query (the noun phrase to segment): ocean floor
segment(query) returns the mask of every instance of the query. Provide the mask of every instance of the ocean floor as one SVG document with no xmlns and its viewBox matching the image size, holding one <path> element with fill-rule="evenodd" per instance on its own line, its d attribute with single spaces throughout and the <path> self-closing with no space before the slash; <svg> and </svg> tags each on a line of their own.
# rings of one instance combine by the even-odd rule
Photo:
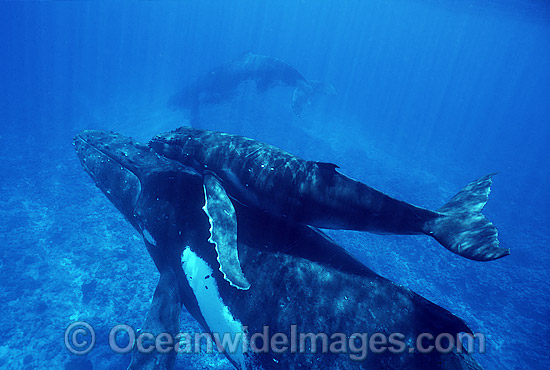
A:
<svg viewBox="0 0 550 370">
<path fill-rule="evenodd" d="M 108 128 L 108 110 L 96 115 L 98 125 L 81 123 L 65 136 L 51 141 L 5 133 L 0 138 L 0 233 L 4 240 L 0 255 L 0 301 L 4 308 L 0 317 L 0 369 L 105 369 L 126 368 L 131 356 L 115 354 L 108 348 L 109 329 L 118 324 L 126 324 L 138 330 L 144 319 L 159 275 L 140 238 L 82 169 L 73 149 L 71 138 L 80 128 Z M 542 256 L 538 264 L 533 251 L 547 244 L 539 242 L 543 232 L 520 229 L 512 219 L 505 219 L 488 206 L 487 214 L 503 232 L 502 243 L 512 247 L 512 256 L 493 263 L 476 263 L 459 258 L 427 238 L 383 236 L 355 232 L 331 231 L 330 235 L 376 272 L 406 286 L 463 318 L 476 331 L 487 336 L 487 353 L 475 356 L 487 369 L 505 369 L 550 368 L 548 355 L 549 311 L 547 298 L 550 293 L 550 284 L 542 267 L 549 264 L 548 257 Z M 360 147 L 346 137 L 316 129 L 315 121 L 288 130 L 293 134 L 286 137 L 273 137 L 272 143 L 301 154 L 338 163 L 347 174 L 403 199 L 431 207 L 440 206 L 464 185 L 449 181 L 443 173 L 431 172 L 426 163 L 407 163 L 368 143 Z M 168 111 L 156 111 L 143 119 L 144 106 L 118 120 L 111 128 L 142 140 L 157 132 L 176 127 L 184 119 Z M 85 356 L 74 356 L 64 345 L 64 330 L 74 321 L 85 321 L 94 327 L 97 337 L 95 348 Z M 231 369 L 230 364 L 221 354 L 202 354 L 178 356 L 178 369 Z M 181 321 L 182 331 L 200 331 L 197 323 L 184 311 Z M 505 196 L 496 192 L 489 202 L 503 202 Z M 257 138 L 267 141 L 269 134 L 258 134 Z M 506 178 L 496 178 L 494 188 Z M 480 174 L 472 174 L 472 180 Z"/>
</svg>

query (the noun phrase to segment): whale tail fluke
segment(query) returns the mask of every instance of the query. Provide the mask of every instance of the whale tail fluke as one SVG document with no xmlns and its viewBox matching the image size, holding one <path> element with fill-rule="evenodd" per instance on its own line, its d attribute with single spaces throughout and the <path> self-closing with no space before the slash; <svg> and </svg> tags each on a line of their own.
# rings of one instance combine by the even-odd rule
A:
<svg viewBox="0 0 550 370">
<path fill-rule="evenodd" d="M 311 98 L 316 95 L 335 95 L 336 91 L 333 85 L 326 83 L 314 80 L 305 81 L 305 80 L 297 83 L 293 93 L 292 103 L 292 107 L 294 112 L 297 116 L 300 116 L 305 106 L 310 103 Z"/>
<path fill-rule="evenodd" d="M 488 200 L 493 173 L 468 184 L 446 204 L 438 210 L 440 216 L 430 222 L 428 228 L 428 233 L 447 249 L 456 254 L 477 261 L 488 261 L 497 259 L 510 254 L 509 249 L 500 248 L 497 229 L 481 212 Z"/>
</svg>

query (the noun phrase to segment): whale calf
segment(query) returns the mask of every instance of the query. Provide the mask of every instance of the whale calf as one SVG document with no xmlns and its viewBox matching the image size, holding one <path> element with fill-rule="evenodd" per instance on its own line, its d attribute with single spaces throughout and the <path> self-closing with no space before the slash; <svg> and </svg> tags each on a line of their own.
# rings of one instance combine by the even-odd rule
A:
<svg viewBox="0 0 550 370">
<path fill-rule="evenodd" d="M 263 92 L 275 86 L 289 86 L 294 87 L 292 102 L 292 109 L 296 115 L 300 115 L 304 107 L 312 96 L 319 94 L 334 94 L 335 90 L 331 85 L 317 81 L 309 81 L 297 70 L 282 60 L 268 56 L 250 53 L 245 53 L 240 57 L 216 68 L 194 81 L 191 85 L 186 87 L 173 96 L 169 101 L 170 105 L 191 110 L 191 123 L 198 121 L 200 105 L 216 104 L 233 98 L 238 87 L 245 82 L 254 82 L 258 91 Z"/>
<path fill-rule="evenodd" d="M 509 255 L 509 249 L 499 248 L 496 227 L 482 215 L 481 210 L 487 201 L 493 175 L 486 176 L 467 185 L 445 205 L 437 211 L 428 210 L 390 197 L 337 171 L 338 165 L 303 160 L 278 148 L 241 136 L 186 127 L 182 127 L 177 130 L 155 136 L 149 144 L 157 153 L 203 171 L 213 171 L 223 182 L 223 186 L 232 198 L 246 205 L 253 206 L 270 213 L 297 222 L 322 228 L 359 230 L 380 233 L 429 235 L 450 251 L 464 257 L 479 261 L 494 260 Z"/>
<path fill-rule="evenodd" d="M 405 288 L 379 276 L 349 254 L 321 232 L 303 224 L 297 224 L 239 204 L 235 206 L 239 227 L 238 250 L 244 273 L 251 284 L 248 290 L 233 289 L 218 267 L 219 261 L 213 245 L 204 241 L 209 238 L 207 213 L 203 210 L 205 199 L 203 188 L 205 181 L 197 171 L 157 155 L 145 146 L 119 134 L 86 130 L 75 137 L 74 144 L 83 167 L 102 191 L 140 234 L 160 273 L 160 278 L 141 332 L 156 336 L 161 333 L 175 334 L 180 332 L 179 318 L 183 305 L 208 334 L 239 336 L 249 350 L 230 350 L 221 345 L 221 350 L 237 370 L 308 369 L 315 370 L 338 369 L 410 369 L 480 370 L 480 366 L 470 354 L 446 345 L 444 351 L 420 351 L 434 344 L 433 338 L 451 338 L 462 332 L 471 333 L 469 327 L 458 317 Z M 164 345 L 163 351 L 141 352 L 135 348 L 129 369 L 173 369 L 176 358 L 175 348 Z M 366 347 L 367 336 L 375 334 L 380 338 L 400 334 L 397 341 L 376 345 L 373 352 Z M 321 335 L 316 348 L 312 341 L 297 342 L 295 351 L 291 344 L 293 332 L 308 337 Z M 325 352 L 322 334 L 340 339 L 340 346 L 332 346 Z M 284 345 L 271 345 L 264 349 L 262 343 L 281 341 L 285 336 L 290 339 L 285 351 Z M 252 349 L 253 334 L 268 335 L 260 338 Z"/>
</svg>

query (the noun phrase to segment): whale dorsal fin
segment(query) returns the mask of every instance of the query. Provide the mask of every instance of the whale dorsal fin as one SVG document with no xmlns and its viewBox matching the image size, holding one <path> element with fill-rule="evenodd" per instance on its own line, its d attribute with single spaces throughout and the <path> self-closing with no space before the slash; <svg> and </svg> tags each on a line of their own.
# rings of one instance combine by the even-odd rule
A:
<svg viewBox="0 0 550 370">
<path fill-rule="evenodd" d="M 209 219 L 210 223 L 210 236 L 209 241 L 215 245 L 218 261 L 220 265 L 220 269 L 225 279 L 233 286 L 239 289 L 246 290 L 250 288 L 250 284 L 247 280 L 241 268 L 238 256 L 237 241 L 237 221 L 234 207 L 217 177 L 209 173 L 205 173 L 204 180 L 205 204 L 203 208 Z"/>
<path fill-rule="evenodd" d="M 327 170 L 332 172 L 337 170 L 336 169 L 336 168 L 340 168 L 339 166 L 333 163 L 325 162 L 315 162 L 319 168 Z"/>
</svg>

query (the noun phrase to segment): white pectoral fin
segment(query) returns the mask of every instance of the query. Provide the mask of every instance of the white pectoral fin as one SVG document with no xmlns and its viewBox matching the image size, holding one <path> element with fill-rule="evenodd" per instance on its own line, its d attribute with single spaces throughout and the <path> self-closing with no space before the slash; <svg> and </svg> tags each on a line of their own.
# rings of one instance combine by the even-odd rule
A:
<svg viewBox="0 0 550 370">
<path fill-rule="evenodd" d="M 221 272 L 223 273 L 225 279 L 233 286 L 239 289 L 246 290 L 250 288 L 250 284 L 247 280 L 241 268 L 238 256 L 237 241 L 237 220 L 234 208 L 219 180 L 213 174 L 206 174 L 204 180 L 205 204 L 203 208 L 209 219 L 210 223 L 210 237 L 209 241 L 215 245 Z"/>
</svg>

